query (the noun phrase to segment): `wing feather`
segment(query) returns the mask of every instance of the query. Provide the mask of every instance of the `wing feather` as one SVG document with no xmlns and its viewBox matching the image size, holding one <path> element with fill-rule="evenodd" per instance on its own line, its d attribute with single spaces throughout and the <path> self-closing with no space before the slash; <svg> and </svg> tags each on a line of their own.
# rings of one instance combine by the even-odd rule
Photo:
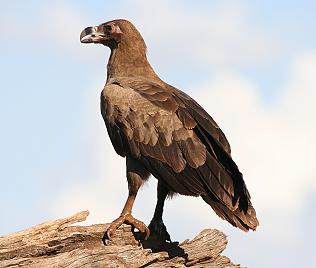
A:
<svg viewBox="0 0 316 268">
<path fill-rule="evenodd" d="M 211 205 L 218 215 L 241 229 L 254 229 L 257 225 L 255 213 L 251 205 L 250 198 L 241 174 L 230 154 L 230 146 L 225 136 L 211 116 L 197 103 L 185 93 L 166 84 L 154 83 L 150 81 L 124 78 L 117 79 L 107 86 L 101 96 L 101 109 L 113 146 L 120 155 L 124 156 L 129 155 L 139 160 L 156 178 L 164 181 L 172 191 L 180 194 L 197 196 L 201 195 L 204 200 Z"/>
</svg>

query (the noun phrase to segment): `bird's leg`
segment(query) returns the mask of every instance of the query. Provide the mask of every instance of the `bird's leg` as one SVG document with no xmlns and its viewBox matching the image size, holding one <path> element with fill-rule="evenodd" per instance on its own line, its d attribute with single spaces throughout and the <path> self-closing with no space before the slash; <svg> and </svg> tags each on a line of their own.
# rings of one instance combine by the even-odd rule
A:
<svg viewBox="0 0 316 268">
<path fill-rule="evenodd" d="M 111 237 L 120 226 L 124 223 L 131 225 L 136 228 L 141 232 L 145 233 L 145 239 L 147 239 L 150 234 L 150 232 L 146 225 L 143 222 L 136 219 L 132 216 L 132 209 L 138 190 L 144 182 L 149 176 L 149 173 L 135 160 L 127 158 L 126 164 L 127 170 L 127 178 L 128 182 L 129 194 L 123 209 L 120 216 L 115 220 L 111 223 L 106 232 L 108 239 L 111 239 Z"/>
<path fill-rule="evenodd" d="M 158 180 L 157 191 L 157 202 L 153 218 L 150 223 L 148 227 L 149 227 L 151 234 L 151 236 L 158 238 L 158 239 L 171 242 L 170 236 L 163 222 L 162 218 L 164 203 L 166 198 L 170 192 L 169 190 L 163 182 L 159 181 Z"/>
<path fill-rule="evenodd" d="M 139 230 L 144 233 L 145 233 L 145 239 L 147 239 L 150 233 L 150 232 L 146 225 L 142 222 L 134 218 L 131 213 L 132 213 L 132 207 L 136 197 L 136 194 L 133 194 L 129 193 L 129 195 L 122 211 L 120 217 L 113 221 L 108 228 L 106 233 L 108 238 L 111 239 L 111 237 L 120 226 L 124 223 L 131 225 Z"/>
</svg>

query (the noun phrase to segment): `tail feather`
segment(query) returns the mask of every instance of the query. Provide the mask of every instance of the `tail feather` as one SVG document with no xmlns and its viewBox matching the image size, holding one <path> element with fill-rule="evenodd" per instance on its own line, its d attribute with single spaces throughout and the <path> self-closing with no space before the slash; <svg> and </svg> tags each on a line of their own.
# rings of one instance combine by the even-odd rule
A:
<svg viewBox="0 0 316 268">
<path fill-rule="evenodd" d="M 248 231 L 249 229 L 253 230 L 257 230 L 256 229 L 259 224 L 255 211 L 250 202 L 248 205 L 248 208 L 246 212 L 240 209 L 239 207 L 235 210 L 231 210 L 226 206 L 219 202 L 216 197 L 209 195 L 202 195 L 203 200 L 211 206 L 218 216 L 227 221 L 234 226 L 239 228 L 244 231 Z"/>
<path fill-rule="evenodd" d="M 228 156 L 225 161 L 223 161 L 224 164 L 219 164 L 217 159 L 207 152 L 206 164 L 199 168 L 202 173 L 201 179 L 204 181 L 207 191 L 201 195 L 204 201 L 212 207 L 218 216 L 226 220 L 234 226 L 246 231 L 250 229 L 255 230 L 259 223 L 254 209 L 250 200 L 250 195 L 246 187 L 243 177 L 234 161 Z M 223 156 L 221 156 L 222 160 Z"/>
</svg>

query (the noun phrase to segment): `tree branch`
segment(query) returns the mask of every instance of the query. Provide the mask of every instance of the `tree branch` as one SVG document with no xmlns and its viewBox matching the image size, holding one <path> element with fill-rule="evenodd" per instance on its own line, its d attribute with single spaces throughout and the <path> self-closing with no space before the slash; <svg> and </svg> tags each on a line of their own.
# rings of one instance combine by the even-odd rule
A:
<svg viewBox="0 0 316 268">
<path fill-rule="evenodd" d="M 84 221 L 89 214 L 86 210 L 69 217 L 37 225 L 23 231 L 0 237 L 0 267 L 7 267 L 117 267 L 147 267 L 152 268 L 157 267 L 198 267 L 231 268 L 240 267 L 230 262 L 229 258 L 219 255 L 225 249 L 227 242 L 226 236 L 220 231 L 212 229 L 208 229 L 204 230 L 191 240 L 187 240 L 179 244 L 176 242 L 171 243 L 163 242 L 151 239 L 144 241 L 140 240 L 141 234 L 132 232 L 130 226 L 126 225 L 121 226 L 115 234 L 112 241 L 107 241 L 106 245 L 103 244 L 102 239 L 104 232 L 107 228 L 108 224 L 99 224 L 88 226 L 69 226 L 74 223 Z"/>
</svg>

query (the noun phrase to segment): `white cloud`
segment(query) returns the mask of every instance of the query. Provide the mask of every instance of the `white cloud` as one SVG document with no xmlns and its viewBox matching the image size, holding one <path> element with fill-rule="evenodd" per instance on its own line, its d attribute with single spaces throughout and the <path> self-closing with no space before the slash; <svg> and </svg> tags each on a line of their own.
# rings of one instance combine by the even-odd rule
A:
<svg viewBox="0 0 316 268">
<path fill-rule="evenodd" d="M 168 60 L 174 64 L 185 61 L 195 65 L 205 64 L 210 67 L 230 67 L 265 62 L 275 58 L 280 52 L 280 39 L 265 32 L 263 28 L 251 23 L 251 14 L 243 4 L 224 1 L 210 8 L 203 9 L 199 8 L 195 9 L 181 8 L 173 2 L 164 0 L 154 3 L 142 0 L 126 1 L 119 15 L 131 20 L 141 31 L 149 48 L 149 53 L 154 63 L 159 63 L 162 59 L 159 53 L 164 52 L 164 64 L 158 64 L 168 66 Z M 80 54 L 80 58 L 93 55 L 96 59 L 96 49 L 83 49 L 79 41 L 79 35 L 82 29 L 93 24 L 101 23 L 104 21 L 93 21 L 80 10 L 65 4 L 51 4 L 48 9 L 40 10 L 37 21 L 26 18 L 14 18 L 7 16 L 1 18 L 2 25 L 11 25 L 0 29 L 0 34 L 13 45 L 23 40 L 25 46 L 29 46 L 42 48 L 51 45 L 70 54 Z M 23 19 L 23 29 L 29 30 L 19 30 Z M 145 10 L 155 10 L 155 12 L 142 12 Z M 105 20 L 113 18 L 105 16 Z M 157 52 L 151 54 L 152 50 Z"/>
<path fill-rule="evenodd" d="M 80 43 L 79 38 L 81 31 L 88 26 L 88 18 L 82 14 L 80 10 L 63 4 L 54 3 L 44 8 L 39 6 L 37 11 L 39 16 L 35 19 L 30 19 L 28 14 L 17 15 L 13 16 L 4 16 L 0 18 L 0 23 L 5 26 L 0 28 L 0 34 L 5 44 L 10 44 L 10 47 L 20 47 L 22 42 L 24 48 L 37 48 L 42 50 L 48 47 L 52 48 L 56 51 L 65 52 L 70 56 L 79 54 L 81 58 L 98 54 L 92 50 L 83 49 L 83 45 Z"/>
<path fill-rule="evenodd" d="M 72 50 L 81 46 L 79 39 L 80 34 L 82 30 L 86 27 L 85 23 L 85 18 L 79 11 L 69 7 L 65 5 L 54 5 L 50 10 L 45 12 L 42 16 L 41 35 L 46 37 L 50 41 L 55 43 L 53 44 L 61 47 L 59 48 Z M 82 46 L 80 51 L 82 53 Z"/>
<path fill-rule="evenodd" d="M 304 202 L 303 196 L 306 190 L 315 184 L 314 175 L 316 171 L 316 167 L 314 163 L 316 159 L 316 144 L 312 142 L 316 129 L 316 121 L 312 119 L 316 112 L 314 101 L 316 97 L 316 54 L 299 57 L 295 60 L 288 75 L 289 80 L 285 86 L 284 96 L 271 107 L 263 107 L 259 101 L 257 86 L 237 77 L 225 76 L 221 77 L 206 86 L 195 94 L 202 104 L 220 122 L 232 143 L 232 151 L 238 162 L 247 182 L 254 193 L 253 199 L 259 208 L 292 211 L 298 209 Z"/>
<path fill-rule="evenodd" d="M 181 58 L 185 58 L 193 64 L 204 64 L 209 66 L 226 67 L 245 65 L 251 63 L 261 63 L 274 59 L 280 52 L 280 39 L 270 33 L 265 32 L 263 28 L 258 25 L 253 25 L 251 14 L 247 8 L 239 2 L 225 1 L 221 1 L 220 4 L 207 8 L 181 8 L 173 2 L 164 0 L 154 3 L 142 0 L 127 2 L 128 12 L 126 12 L 127 18 L 131 19 L 139 28 L 148 44 L 149 50 L 149 54 L 152 50 L 159 51 L 152 54 L 153 59 L 157 61 L 161 60 L 160 54 L 163 50 L 164 55 L 163 59 L 165 64 L 166 60 L 181 62 Z M 140 12 L 140 10 L 156 10 L 153 12 Z"/>
</svg>

